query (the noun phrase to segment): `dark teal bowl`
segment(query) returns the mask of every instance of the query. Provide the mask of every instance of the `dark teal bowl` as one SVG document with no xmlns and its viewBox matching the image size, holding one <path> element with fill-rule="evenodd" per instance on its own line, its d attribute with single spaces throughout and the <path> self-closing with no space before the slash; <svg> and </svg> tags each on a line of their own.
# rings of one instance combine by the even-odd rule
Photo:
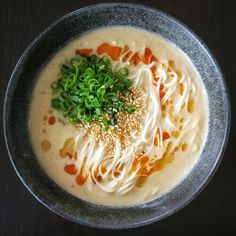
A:
<svg viewBox="0 0 236 236">
<path fill-rule="evenodd" d="M 222 74 L 212 55 L 203 43 L 191 30 L 175 19 L 161 12 L 151 8 L 139 5 L 114 3 L 116 4 L 102 4 L 90 6 L 73 12 L 63 17 L 50 26 L 47 30 L 40 34 L 28 47 L 17 64 L 10 79 L 5 97 L 4 112 L 4 133 L 10 159 L 18 176 L 27 188 L 41 203 L 54 212 L 72 221 L 93 227 L 104 228 L 129 228 L 144 225 L 159 220 L 172 214 L 182 208 L 195 198 L 205 186 L 216 170 L 222 157 L 228 138 L 230 123 L 230 109 L 228 93 Z M 37 75 L 50 58 L 63 46 L 69 41 L 79 35 L 91 30 L 110 26 L 130 26 L 148 30 L 174 43 L 189 56 L 199 72 L 208 94 L 210 112 L 209 119 L 209 131 L 206 144 L 200 158 L 187 177 L 170 192 L 151 202 L 129 207 L 111 207 L 92 204 L 77 198 L 64 191 L 46 175 L 39 165 L 31 144 L 27 122 L 32 91 L 37 80 Z"/>
</svg>

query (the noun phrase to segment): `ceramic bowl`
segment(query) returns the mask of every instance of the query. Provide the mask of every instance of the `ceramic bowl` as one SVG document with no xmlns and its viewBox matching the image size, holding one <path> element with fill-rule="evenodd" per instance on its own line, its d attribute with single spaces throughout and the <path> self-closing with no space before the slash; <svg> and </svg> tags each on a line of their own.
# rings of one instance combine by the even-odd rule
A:
<svg viewBox="0 0 236 236">
<path fill-rule="evenodd" d="M 195 198 L 205 186 L 216 170 L 222 157 L 227 141 L 230 124 L 230 109 L 228 93 L 221 71 L 214 58 L 202 41 L 189 29 L 177 20 L 155 9 L 139 5 L 114 3 L 116 4 L 100 4 L 87 7 L 77 10 L 63 17 L 54 23 L 31 43 L 19 60 L 11 76 L 5 96 L 4 113 L 4 127 L 5 137 L 10 159 L 19 177 L 27 188 L 41 203 L 54 212 L 72 221 L 89 226 L 101 228 L 131 228 L 157 221 L 172 214 L 182 208 Z M 157 34 L 165 39 L 174 43 L 186 53 L 192 61 L 199 72 L 208 94 L 209 104 L 209 131 L 204 149 L 198 161 L 185 179 L 168 193 L 153 201 L 130 207 L 111 207 L 92 204 L 72 196 L 63 190 L 47 176 L 38 163 L 29 138 L 28 122 L 29 106 L 31 99 L 32 91 L 37 80 L 37 75 L 49 59 L 63 46 L 70 40 L 87 31 L 110 26 L 128 26 L 137 27 Z"/>
</svg>

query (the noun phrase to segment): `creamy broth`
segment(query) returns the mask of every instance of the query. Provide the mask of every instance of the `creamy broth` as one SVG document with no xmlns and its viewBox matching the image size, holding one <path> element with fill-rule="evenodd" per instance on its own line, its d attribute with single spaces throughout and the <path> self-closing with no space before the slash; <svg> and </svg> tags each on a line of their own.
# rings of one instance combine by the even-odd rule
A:
<svg viewBox="0 0 236 236">
<path fill-rule="evenodd" d="M 29 126 L 31 133 L 31 138 L 36 155 L 41 165 L 45 171 L 57 184 L 70 193 L 82 199 L 95 203 L 105 205 L 131 205 L 149 201 L 159 197 L 169 191 L 179 183 L 187 176 L 199 157 L 205 142 L 208 128 L 208 103 L 206 91 L 197 71 L 188 57 L 178 48 L 173 44 L 152 33 L 136 29 L 119 27 L 120 28 L 108 28 L 90 32 L 85 34 L 69 43 L 64 47 L 54 56 L 40 73 L 38 81 L 33 92 L 29 120 Z M 123 47 L 127 44 L 132 51 L 139 51 L 142 56 L 146 47 L 150 48 L 152 52 L 158 59 L 158 67 L 165 66 L 161 69 L 165 70 L 168 65 L 173 67 L 176 73 L 181 72 L 181 74 L 190 85 L 189 100 L 192 92 L 194 99 L 194 109 L 190 107 L 190 112 L 184 111 L 180 107 L 179 112 L 185 119 L 176 121 L 174 128 L 166 127 L 169 122 L 161 121 L 165 116 L 165 111 L 161 111 L 157 114 L 159 123 L 163 125 L 163 129 L 169 130 L 170 136 L 167 140 L 163 141 L 163 147 L 167 147 L 168 140 L 171 140 L 174 147 L 178 148 L 172 159 L 161 168 L 154 172 L 146 178 L 141 187 L 136 185 L 132 186 L 131 190 L 122 194 L 118 191 L 109 192 L 105 191 L 97 185 L 88 180 L 82 186 L 76 183 L 74 175 L 70 175 L 64 171 L 64 166 L 71 163 L 70 159 L 60 157 L 59 152 L 68 138 L 76 138 L 78 134 L 78 128 L 71 124 L 64 125 L 58 121 L 61 115 L 50 107 L 50 102 L 52 98 L 51 84 L 58 79 L 60 67 L 65 61 L 73 57 L 76 49 L 91 48 L 95 53 L 97 48 L 104 43 Z M 152 150 L 149 155 L 158 155 L 160 160 L 163 156 L 163 150 L 157 148 Z M 175 94 L 180 87 L 176 88 L 170 98 L 175 99 Z M 141 61 L 137 66 L 138 70 L 144 65 Z M 119 62 L 114 62 L 114 68 L 119 66 Z M 55 123 L 51 120 L 53 115 L 56 119 Z M 179 131 L 176 134 L 173 130 Z M 171 103 L 165 106 L 171 106 Z"/>
</svg>

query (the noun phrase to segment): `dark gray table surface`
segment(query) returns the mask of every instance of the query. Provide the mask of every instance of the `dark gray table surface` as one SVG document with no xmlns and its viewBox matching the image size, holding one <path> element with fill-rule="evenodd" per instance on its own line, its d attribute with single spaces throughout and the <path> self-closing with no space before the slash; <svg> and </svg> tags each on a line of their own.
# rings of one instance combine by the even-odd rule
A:
<svg viewBox="0 0 236 236">
<path fill-rule="evenodd" d="M 130 234 L 141 235 L 224 235 L 231 235 L 236 232 L 236 135 L 234 122 L 236 109 L 235 103 L 236 97 L 236 1 L 202 0 L 195 1 L 187 0 L 172 1 L 168 0 L 150 0 L 131 1 L 132 2 L 147 4 L 176 17 L 188 26 L 204 40 L 214 54 L 221 67 L 231 93 L 232 111 L 232 125 L 230 139 L 222 162 L 216 174 L 203 192 L 190 204 L 179 212 L 159 222 L 136 229 L 117 231 L 98 230 L 89 228 L 72 223 L 52 213 L 38 202 L 26 189 L 17 177 L 10 163 L 3 138 L 2 124 L 0 128 L 0 236 L 10 236 L 20 235 L 24 236 L 53 235 L 111 235 L 126 235 Z M 43 30 L 60 17 L 78 8 L 99 2 L 95 1 L 70 0 L 66 1 L 56 0 L 38 0 L 34 1 L 20 0 L 0 0 L 0 106 L 2 107 L 6 88 L 11 72 L 20 56 L 29 43 Z M 0 122 L 2 123 L 2 110 L 1 108 Z"/>
</svg>

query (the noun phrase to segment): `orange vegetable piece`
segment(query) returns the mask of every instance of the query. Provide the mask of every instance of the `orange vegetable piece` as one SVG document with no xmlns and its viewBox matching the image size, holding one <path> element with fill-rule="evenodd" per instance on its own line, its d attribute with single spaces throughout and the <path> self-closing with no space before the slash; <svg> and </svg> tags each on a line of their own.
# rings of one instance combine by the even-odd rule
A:
<svg viewBox="0 0 236 236">
<path fill-rule="evenodd" d="M 91 54 L 93 50 L 91 49 L 76 49 L 75 54 L 78 55 L 90 55 Z"/>
<path fill-rule="evenodd" d="M 55 116 L 50 116 L 48 120 L 48 123 L 51 125 L 55 124 L 56 120 Z"/>
<path fill-rule="evenodd" d="M 139 63 L 141 59 L 138 53 L 137 52 L 131 57 L 130 61 L 131 65 L 137 65 Z"/>
<path fill-rule="evenodd" d="M 64 168 L 65 172 L 71 175 L 73 175 L 77 174 L 77 169 L 74 164 L 69 164 L 71 165 L 66 165 Z"/>
<path fill-rule="evenodd" d="M 120 47 L 111 45 L 107 43 L 104 43 L 97 48 L 97 53 L 100 55 L 105 53 L 111 57 L 113 61 L 114 60 L 117 60 L 120 56 L 122 52 L 122 48 Z"/>
</svg>

